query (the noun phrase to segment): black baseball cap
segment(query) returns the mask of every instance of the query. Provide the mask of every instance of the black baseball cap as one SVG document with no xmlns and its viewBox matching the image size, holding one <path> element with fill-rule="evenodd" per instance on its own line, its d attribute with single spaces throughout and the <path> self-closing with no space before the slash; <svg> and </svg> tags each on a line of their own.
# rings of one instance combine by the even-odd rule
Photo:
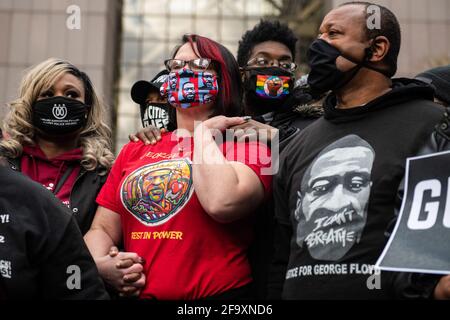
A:
<svg viewBox="0 0 450 320">
<path fill-rule="evenodd" d="M 150 91 L 155 89 L 159 93 L 161 87 L 166 81 L 170 71 L 164 70 L 156 75 L 150 82 L 143 80 L 136 82 L 133 86 L 131 90 L 131 96 L 134 102 L 140 105 L 144 104 Z"/>
</svg>

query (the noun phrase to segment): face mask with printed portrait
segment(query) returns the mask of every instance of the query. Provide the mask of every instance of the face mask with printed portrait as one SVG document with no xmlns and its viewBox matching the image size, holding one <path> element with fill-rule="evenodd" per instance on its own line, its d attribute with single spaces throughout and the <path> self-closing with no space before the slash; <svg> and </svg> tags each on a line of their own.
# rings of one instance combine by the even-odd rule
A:
<svg viewBox="0 0 450 320">
<path fill-rule="evenodd" d="M 208 72 L 199 72 L 184 68 L 179 71 L 170 73 L 167 81 L 161 88 L 161 95 L 167 97 L 168 101 L 172 106 L 185 109 L 199 106 L 214 102 L 217 97 L 219 88 L 218 87 L 218 83 L 217 76 Z"/>
</svg>

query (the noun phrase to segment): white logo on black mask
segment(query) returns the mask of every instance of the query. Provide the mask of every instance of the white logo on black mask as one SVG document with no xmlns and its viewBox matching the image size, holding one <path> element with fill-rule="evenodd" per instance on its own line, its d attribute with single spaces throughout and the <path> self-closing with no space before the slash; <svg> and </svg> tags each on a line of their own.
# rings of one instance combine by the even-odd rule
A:
<svg viewBox="0 0 450 320">
<path fill-rule="evenodd" d="M 85 126 L 87 120 L 88 108 L 83 102 L 73 99 L 61 96 L 57 96 L 49 98 L 36 101 L 32 106 L 33 116 L 33 123 L 35 127 L 48 134 L 52 135 L 67 134 L 75 132 L 79 130 Z"/>
</svg>

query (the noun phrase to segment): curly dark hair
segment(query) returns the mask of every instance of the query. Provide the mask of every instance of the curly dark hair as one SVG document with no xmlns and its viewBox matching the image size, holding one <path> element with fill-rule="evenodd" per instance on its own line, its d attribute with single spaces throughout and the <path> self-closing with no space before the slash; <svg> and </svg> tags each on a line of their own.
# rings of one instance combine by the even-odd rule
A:
<svg viewBox="0 0 450 320">
<path fill-rule="evenodd" d="M 253 48 L 260 43 L 268 41 L 272 41 L 279 42 L 285 45 L 291 51 L 294 61 L 296 54 L 296 44 L 298 40 L 291 29 L 285 24 L 280 23 L 280 21 L 274 21 L 262 20 L 251 30 L 247 31 L 239 42 L 237 57 L 237 60 L 240 67 L 245 67 L 251 55 Z"/>
</svg>

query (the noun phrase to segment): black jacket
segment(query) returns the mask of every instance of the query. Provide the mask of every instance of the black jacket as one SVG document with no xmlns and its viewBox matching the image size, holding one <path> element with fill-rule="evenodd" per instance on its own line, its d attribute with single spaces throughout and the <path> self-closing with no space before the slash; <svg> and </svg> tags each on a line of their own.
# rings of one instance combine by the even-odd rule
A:
<svg viewBox="0 0 450 320">
<path fill-rule="evenodd" d="M 281 152 L 285 146 L 287 146 L 294 136 L 316 121 L 319 118 L 323 115 L 323 108 L 313 105 L 300 105 L 293 108 L 277 112 L 273 112 L 254 117 L 254 120 L 271 126 L 279 130 L 279 151 Z"/>
<path fill-rule="evenodd" d="M 35 182 L 14 171 L 0 163 L 0 182 L 4 187 L 0 188 L 0 298 L 25 300 L 32 299 L 74 299 L 78 300 L 107 299 L 108 295 L 92 258 L 74 219 L 66 207 L 47 190 Z"/>
<path fill-rule="evenodd" d="M 87 171 L 82 168 L 76 180 L 70 195 L 70 209 L 78 224 L 83 235 L 87 233 L 91 225 L 98 206 L 95 200 L 103 185 L 106 181 L 107 175 L 99 175 L 98 171 Z M 20 163 L 20 158 L 8 159 L 8 163 L 12 169 L 19 172 L 21 171 Z"/>
</svg>

